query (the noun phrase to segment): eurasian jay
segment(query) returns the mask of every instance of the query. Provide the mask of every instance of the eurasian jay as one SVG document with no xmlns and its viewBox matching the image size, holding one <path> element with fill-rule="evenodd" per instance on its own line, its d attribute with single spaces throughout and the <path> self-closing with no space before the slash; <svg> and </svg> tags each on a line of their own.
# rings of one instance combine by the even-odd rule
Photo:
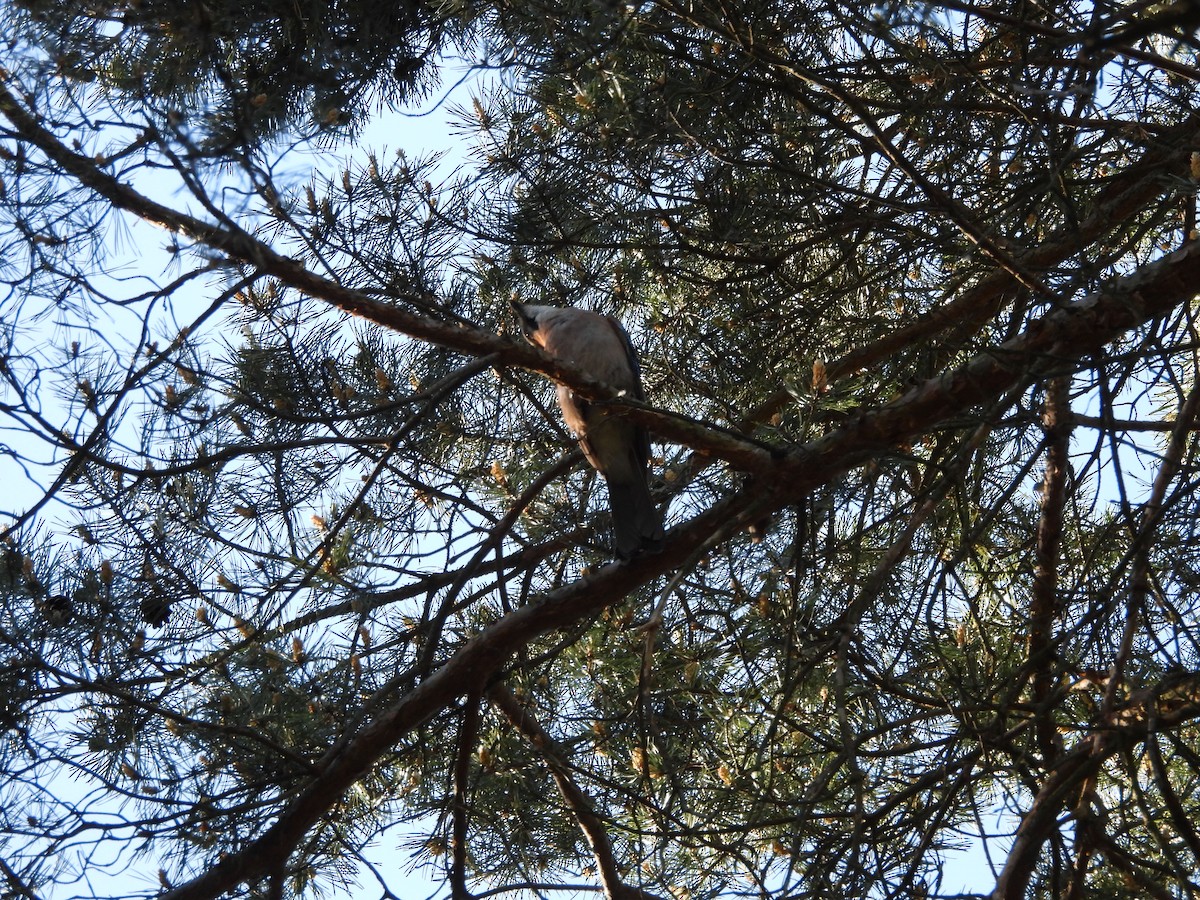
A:
<svg viewBox="0 0 1200 900">
<path fill-rule="evenodd" d="M 574 433 L 587 460 L 607 480 L 616 552 L 624 560 L 644 551 L 659 549 L 664 527 L 648 490 L 647 474 L 650 446 L 646 430 L 622 417 L 621 412 L 577 396 L 568 386 L 557 386 L 558 402 L 565 422 Z M 640 401 L 643 397 L 638 360 L 627 332 L 614 318 L 579 309 L 524 304 L 511 302 L 526 340 L 558 359 L 572 364 L 592 377 Z"/>
</svg>

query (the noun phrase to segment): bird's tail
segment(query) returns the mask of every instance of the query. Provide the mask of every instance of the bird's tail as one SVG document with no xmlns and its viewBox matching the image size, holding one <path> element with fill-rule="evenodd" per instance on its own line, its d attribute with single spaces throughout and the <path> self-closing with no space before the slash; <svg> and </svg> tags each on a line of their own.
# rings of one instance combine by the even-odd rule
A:
<svg viewBox="0 0 1200 900">
<path fill-rule="evenodd" d="M 640 552 L 654 551 L 661 547 L 663 532 L 662 517 L 654 505 L 645 479 L 635 479 L 627 481 L 609 481 L 608 486 L 612 516 L 616 554 L 623 559 L 629 559 Z"/>
</svg>

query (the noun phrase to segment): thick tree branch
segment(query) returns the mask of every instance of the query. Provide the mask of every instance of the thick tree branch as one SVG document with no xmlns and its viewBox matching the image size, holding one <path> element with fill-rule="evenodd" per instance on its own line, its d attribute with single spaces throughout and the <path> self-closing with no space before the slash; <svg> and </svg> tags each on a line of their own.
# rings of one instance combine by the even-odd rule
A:
<svg viewBox="0 0 1200 900">
<path fill-rule="evenodd" d="M 451 845 L 452 859 L 450 882 L 453 900 L 469 900 L 471 895 L 467 887 L 466 876 L 468 852 L 469 802 L 469 780 L 472 749 L 476 745 L 481 717 L 482 698 L 478 686 L 474 686 L 468 692 L 464 702 L 463 717 L 459 732 L 458 748 L 454 771 L 454 797 L 452 807 L 453 828 Z"/>
<path fill-rule="evenodd" d="M 309 828 L 399 739 L 461 696 L 469 685 L 498 671 L 512 655 L 542 634 L 567 627 L 616 603 L 643 585 L 682 564 L 716 530 L 742 521 L 746 527 L 761 515 L 764 503 L 776 510 L 857 465 L 892 449 L 1006 390 L 1051 371 L 1067 369 L 1132 328 L 1192 297 L 1200 280 L 1200 243 L 1193 243 L 1087 299 L 1049 314 L 1024 333 L 956 370 L 929 381 L 894 402 L 858 417 L 829 435 L 777 460 L 774 477 L 751 479 L 742 490 L 671 531 L 663 552 L 622 564 L 612 564 L 579 581 L 546 594 L 541 601 L 514 611 L 463 645 L 443 666 L 368 725 L 353 739 L 317 764 L 323 774 L 298 796 L 262 836 L 166 896 L 178 900 L 215 897 L 239 882 L 263 876 L 270 860 L 291 852 Z M 649 415 L 631 408 L 630 416 Z"/>
<path fill-rule="evenodd" d="M 1044 376 L 1066 372 L 1123 334 L 1195 297 L 1200 279 L 1200 242 L 1193 242 L 1127 277 L 1113 280 L 1104 288 L 1078 302 L 1061 307 L 1036 321 L 1023 333 L 979 355 L 966 364 L 925 382 L 899 399 L 873 410 L 865 411 L 826 436 L 786 455 L 780 466 L 808 483 L 806 473 L 841 454 L 846 469 L 886 452 L 935 425 L 1001 395 L 1006 390 Z"/>
<path fill-rule="evenodd" d="M 93 158 L 72 151 L 53 135 L 0 84 L 0 112 L 13 124 L 20 139 L 38 148 L 66 173 L 116 207 L 175 233 L 180 233 L 261 273 L 273 276 L 293 288 L 338 309 L 416 339 L 476 357 L 495 356 L 496 365 L 522 367 L 567 385 L 587 399 L 623 403 L 622 397 L 617 391 L 526 343 L 457 322 L 444 322 L 377 299 L 317 275 L 298 261 L 280 254 L 253 236 L 229 224 L 218 226 L 165 206 L 141 194 L 101 168 Z M 758 444 L 729 432 L 672 413 L 654 413 L 645 407 L 643 420 L 663 438 L 693 447 L 696 451 L 725 460 L 743 471 L 765 471 L 769 466 L 772 455 Z"/>
<path fill-rule="evenodd" d="M 1200 115 L 1193 115 L 1177 127 L 1159 136 L 1140 158 L 1110 179 L 1096 197 L 1083 221 L 1060 230 L 1038 246 L 1015 254 L 1014 258 L 1023 271 L 1044 272 L 1111 233 L 1114 223 L 1124 222 L 1164 193 L 1164 174 L 1186 171 L 1192 148 L 1200 141 Z M 1011 272 L 1001 267 L 944 305 L 933 308 L 911 323 L 827 363 L 826 376 L 830 384 L 863 369 L 870 369 L 903 350 L 945 333 L 944 343 L 955 344 L 975 333 L 1015 296 L 1021 286 Z M 749 431 L 795 399 L 786 389 L 780 388 L 747 414 L 737 427 L 741 431 Z"/>
</svg>

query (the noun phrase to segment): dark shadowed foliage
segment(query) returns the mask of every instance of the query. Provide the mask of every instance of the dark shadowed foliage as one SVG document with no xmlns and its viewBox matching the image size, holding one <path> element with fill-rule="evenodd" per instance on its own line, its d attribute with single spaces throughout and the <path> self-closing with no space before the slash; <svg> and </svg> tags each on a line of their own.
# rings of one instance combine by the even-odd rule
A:
<svg viewBox="0 0 1200 900">
<path fill-rule="evenodd" d="M 300 897 L 355 883 L 354 896 L 395 897 L 413 864 L 453 895 L 640 898 L 1185 897 L 1200 891 L 1200 533 L 1196 508 L 1200 133 L 1194 4 L 1144 10 L 1118 4 L 606 3 L 73 3 L 27 0 L 0 13 L 6 39 L 0 102 L 0 894 L 16 897 Z M 604 484 L 582 460 L 553 402 L 552 380 L 650 430 L 654 498 L 667 513 L 663 549 L 614 563 Z M 622 320 L 641 356 L 643 403 L 520 341 L 510 302 L 590 308 Z M 464 149 L 455 165 L 423 155 L 401 110 L 425 109 L 467 72 L 450 114 Z M 387 147 L 362 138 L 377 115 L 397 123 Z"/>
</svg>

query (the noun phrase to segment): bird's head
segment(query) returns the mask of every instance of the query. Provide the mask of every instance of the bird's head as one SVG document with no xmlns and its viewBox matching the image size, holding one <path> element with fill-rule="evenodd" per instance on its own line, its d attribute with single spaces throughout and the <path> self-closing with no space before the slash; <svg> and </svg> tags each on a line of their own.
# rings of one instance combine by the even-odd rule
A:
<svg viewBox="0 0 1200 900">
<path fill-rule="evenodd" d="M 510 305 L 516 318 L 522 334 L 529 342 L 539 347 L 543 343 L 536 338 L 539 328 L 538 314 L 547 308 L 534 305 L 521 303 L 515 300 L 510 300 Z"/>
</svg>

